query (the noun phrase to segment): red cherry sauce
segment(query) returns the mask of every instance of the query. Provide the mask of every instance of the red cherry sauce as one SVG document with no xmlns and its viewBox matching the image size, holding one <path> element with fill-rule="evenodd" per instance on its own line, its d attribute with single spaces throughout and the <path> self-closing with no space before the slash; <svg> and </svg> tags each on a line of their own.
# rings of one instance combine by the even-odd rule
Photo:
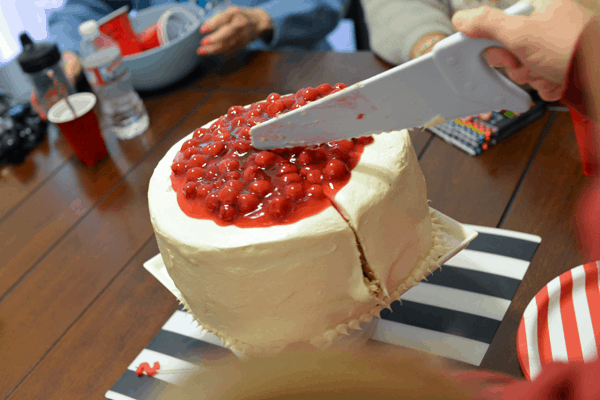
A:
<svg viewBox="0 0 600 400">
<path fill-rule="evenodd" d="M 266 101 L 252 104 L 249 108 L 232 106 L 225 115 L 217 119 L 208 129 L 200 128 L 195 131 L 192 139 L 187 140 L 173 160 L 171 180 L 181 209 L 189 217 L 213 220 L 217 225 L 224 226 L 232 224 L 239 227 L 263 227 L 280 224 L 289 224 L 318 213 L 332 204 L 333 197 L 350 180 L 350 172 L 357 164 L 365 146 L 373 141 L 372 137 L 335 141 L 311 146 L 259 151 L 251 146 L 250 128 L 261 122 L 302 106 L 309 102 L 343 89 L 347 86 L 339 83 L 332 88 L 328 83 L 314 88 L 301 89 L 294 95 L 281 96 L 275 93 L 268 96 Z"/>
</svg>

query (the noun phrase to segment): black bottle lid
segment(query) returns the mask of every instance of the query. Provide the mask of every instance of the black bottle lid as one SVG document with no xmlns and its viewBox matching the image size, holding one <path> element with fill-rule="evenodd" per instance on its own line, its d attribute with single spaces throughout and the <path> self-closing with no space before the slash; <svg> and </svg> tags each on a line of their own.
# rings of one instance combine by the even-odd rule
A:
<svg viewBox="0 0 600 400">
<path fill-rule="evenodd" d="M 22 32 L 19 37 L 23 50 L 17 58 L 22 70 L 26 73 L 37 73 L 56 64 L 61 58 L 61 54 L 56 44 L 45 42 L 33 42 L 32 40 L 26 32 Z"/>
</svg>

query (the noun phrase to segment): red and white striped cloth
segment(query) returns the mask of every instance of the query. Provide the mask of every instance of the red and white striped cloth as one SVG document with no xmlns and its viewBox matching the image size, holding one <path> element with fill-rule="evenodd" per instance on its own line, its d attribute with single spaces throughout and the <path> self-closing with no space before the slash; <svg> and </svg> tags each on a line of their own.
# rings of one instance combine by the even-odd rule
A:
<svg viewBox="0 0 600 400">
<path fill-rule="evenodd" d="M 600 302 L 599 279 L 600 262 L 592 262 L 577 267 L 550 281 L 532 300 L 526 308 L 517 333 L 517 348 L 520 364 L 527 379 L 535 380 L 544 365 L 554 362 L 584 361 L 588 362 L 598 358 L 600 339 Z"/>
</svg>

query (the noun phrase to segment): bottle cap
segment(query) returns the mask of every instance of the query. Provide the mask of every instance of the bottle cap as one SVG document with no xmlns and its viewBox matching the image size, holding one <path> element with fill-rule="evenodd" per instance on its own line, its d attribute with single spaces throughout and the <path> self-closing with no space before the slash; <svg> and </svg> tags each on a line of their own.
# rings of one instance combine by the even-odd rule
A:
<svg viewBox="0 0 600 400">
<path fill-rule="evenodd" d="M 17 60 L 22 70 L 26 73 L 37 73 L 56 64 L 61 58 L 61 54 L 56 43 L 40 42 L 33 42 L 32 40 L 26 32 L 22 32 L 19 37 L 23 50 L 17 58 Z"/>
<path fill-rule="evenodd" d="M 93 20 L 90 20 L 85 22 L 81 23 L 78 29 L 79 32 L 82 37 L 90 39 L 94 38 L 99 35 L 99 28 L 97 22 Z"/>
</svg>

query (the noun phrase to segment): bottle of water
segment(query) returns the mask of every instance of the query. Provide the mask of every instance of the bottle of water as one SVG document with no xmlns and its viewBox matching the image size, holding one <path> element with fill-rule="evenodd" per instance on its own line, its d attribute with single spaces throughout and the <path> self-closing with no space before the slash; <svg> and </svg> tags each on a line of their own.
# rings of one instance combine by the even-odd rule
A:
<svg viewBox="0 0 600 400">
<path fill-rule="evenodd" d="M 96 21 L 91 20 L 83 23 L 79 27 L 79 32 L 82 38 L 79 51 L 82 67 L 87 79 L 98 98 L 104 124 L 120 139 L 130 139 L 146 131 L 149 125 L 149 119 L 147 111 L 141 99 L 132 86 L 130 73 L 122 62 L 121 53 L 117 43 L 113 40 L 100 32 Z"/>
</svg>

